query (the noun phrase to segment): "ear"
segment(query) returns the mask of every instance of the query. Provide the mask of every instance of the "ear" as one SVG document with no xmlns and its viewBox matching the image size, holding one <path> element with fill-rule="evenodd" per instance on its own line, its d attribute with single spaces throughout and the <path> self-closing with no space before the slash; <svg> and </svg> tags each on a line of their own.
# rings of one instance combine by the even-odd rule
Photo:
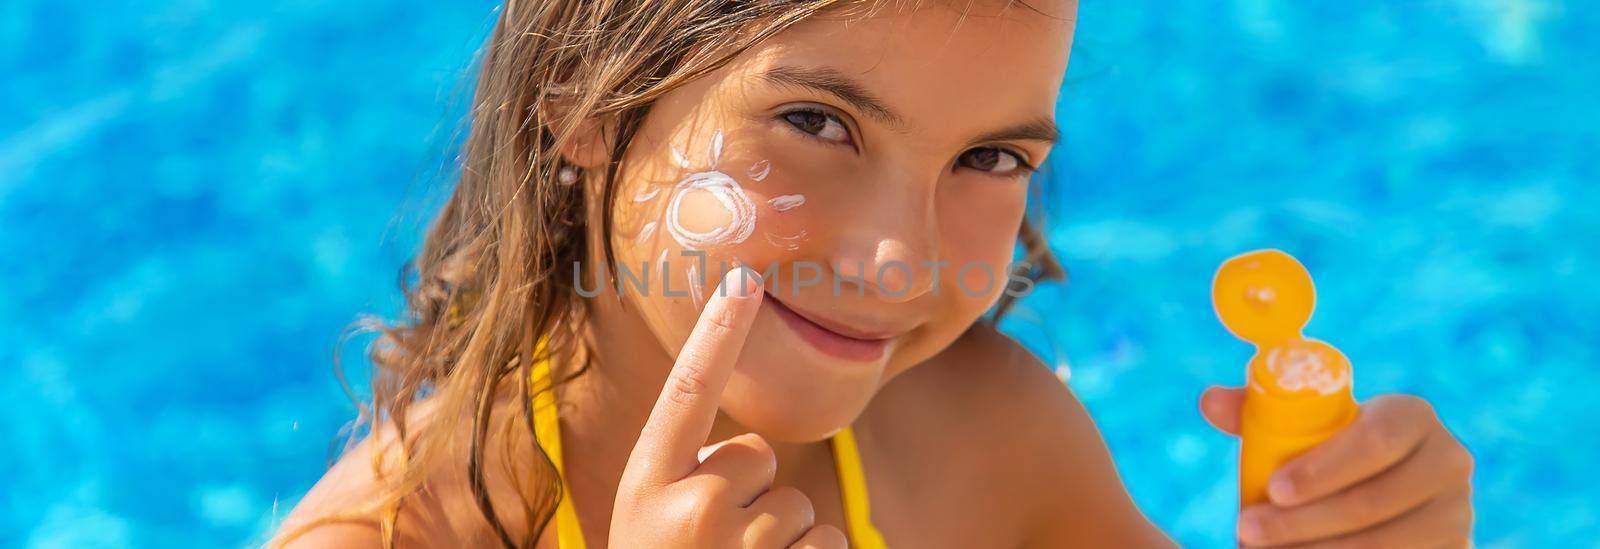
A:
<svg viewBox="0 0 1600 549">
<path fill-rule="evenodd" d="M 615 124 L 603 122 L 590 117 L 579 123 L 571 139 L 560 147 L 559 152 L 566 161 L 587 171 L 604 167 L 610 158 Z"/>
<path fill-rule="evenodd" d="M 588 171 L 603 167 L 609 159 L 615 132 L 615 123 L 593 116 L 589 116 L 579 121 L 570 139 L 559 145 L 558 152 L 566 163 Z M 553 100 L 549 107 L 553 119 L 560 120 L 566 118 L 571 110 L 560 98 Z"/>
</svg>

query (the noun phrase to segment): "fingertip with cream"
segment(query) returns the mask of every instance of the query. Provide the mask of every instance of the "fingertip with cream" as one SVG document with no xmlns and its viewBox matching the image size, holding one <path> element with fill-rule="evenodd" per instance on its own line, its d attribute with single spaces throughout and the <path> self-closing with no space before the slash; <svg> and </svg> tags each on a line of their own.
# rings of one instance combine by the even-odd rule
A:
<svg viewBox="0 0 1600 549">
<path fill-rule="evenodd" d="M 738 265 L 725 273 L 719 287 L 719 295 L 724 295 L 734 298 L 747 298 L 760 295 L 763 290 L 763 280 L 760 273 L 744 265 Z"/>
</svg>

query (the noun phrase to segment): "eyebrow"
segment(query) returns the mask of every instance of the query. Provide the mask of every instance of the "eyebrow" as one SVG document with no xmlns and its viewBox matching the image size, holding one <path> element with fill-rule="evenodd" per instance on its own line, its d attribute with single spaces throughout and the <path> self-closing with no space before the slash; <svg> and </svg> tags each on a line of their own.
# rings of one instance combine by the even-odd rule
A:
<svg viewBox="0 0 1600 549">
<path fill-rule="evenodd" d="M 1046 117 L 1041 117 L 1031 121 L 985 133 L 977 138 L 976 142 L 987 142 L 1021 140 L 1031 140 L 1044 142 L 1054 146 L 1060 139 L 1060 132 L 1053 119 Z"/>
<path fill-rule="evenodd" d="M 894 127 L 905 127 L 905 120 L 855 80 L 832 67 L 813 67 L 775 66 L 760 73 L 757 78 L 776 85 L 803 88 L 831 95 L 847 103 L 878 121 Z M 975 142 L 987 142 L 1017 140 L 1028 140 L 1041 141 L 1053 145 L 1059 142 L 1059 129 L 1050 117 L 1041 117 L 1034 120 L 985 133 L 977 138 Z"/>
<path fill-rule="evenodd" d="M 777 66 L 762 72 L 758 77 L 768 82 L 782 86 L 798 87 L 832 95 L 885 124 L 893 126 L 905 126 L 904 119 L 897 114 L 882 101 L 854 80 L 835 69 L 824 67 L 811 68 L 787 66 Z"/>
</svg>

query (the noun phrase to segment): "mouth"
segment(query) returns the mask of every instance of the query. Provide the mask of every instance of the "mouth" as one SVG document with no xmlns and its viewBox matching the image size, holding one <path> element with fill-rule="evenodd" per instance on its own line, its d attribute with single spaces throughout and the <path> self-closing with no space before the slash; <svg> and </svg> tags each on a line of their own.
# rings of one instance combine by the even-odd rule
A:
<svg viewBox="0 0 1600 549">
<path fill-rule="evenodd" d="M 796 333 L 820 352 L 833 357 L 856 362 L 871 362 L 880 359 L 898 334 L 868 332 L 793 309 L 769 292 L 765 297 L 765 303 L 770 304 L 779 317 Z"/>
</svg>

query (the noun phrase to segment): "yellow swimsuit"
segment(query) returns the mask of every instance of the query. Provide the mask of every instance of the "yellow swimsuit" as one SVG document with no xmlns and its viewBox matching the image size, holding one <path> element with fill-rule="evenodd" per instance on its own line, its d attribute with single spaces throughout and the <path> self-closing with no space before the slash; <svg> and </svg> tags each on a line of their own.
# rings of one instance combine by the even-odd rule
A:
<svg viewBox="0 0 1600 549">
<path fill-rule="evenodd" d="M 586 545 L 565 481 L 559 423 L 554 395 L 550 387 L 548 361 L 535 362 L 530 381 L 533 401 L 535 430 L 540 446 L 549 457 L 563 481 L 562 497 L 557 507 L 554 519 L 559 549 L 585 549 Z M 846 518 L 846 532 L 851 547 L 858 549 L 886 549 L 885 542 L 870 520 L 870 504 L 864 474 L 855 440 L 851 429 L 847 427 L 830 439 Z"/>
</svg>

